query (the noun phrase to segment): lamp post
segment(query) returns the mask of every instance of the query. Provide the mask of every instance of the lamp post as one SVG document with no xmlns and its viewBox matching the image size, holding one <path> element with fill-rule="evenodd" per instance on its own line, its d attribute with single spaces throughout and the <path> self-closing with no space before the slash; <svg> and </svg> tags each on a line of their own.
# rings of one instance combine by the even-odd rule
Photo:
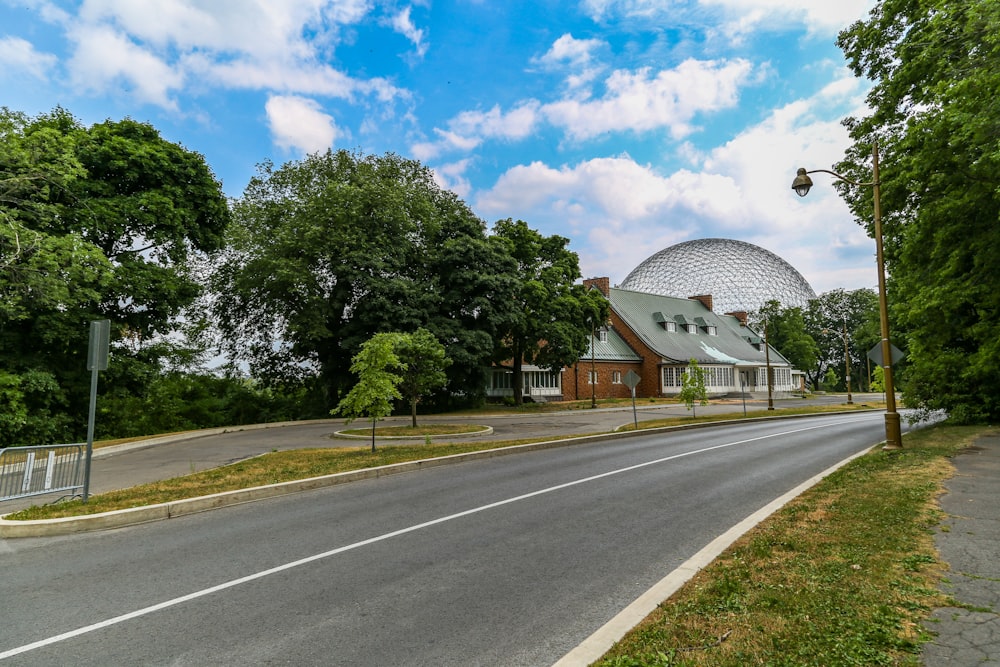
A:
<svg viewBox="0 0 1000 667">
<path fill-rule="evenodd" d="M 764 341 L 767 383 L 768 403 L 768 410 L 774 410 L 772 380 L 772 372 L 769 355 L 768 325 L 768 321 L 765 317 L 764 326 Z"/>
<path fill-rule="evenodd" d="M 886 438 L 885 450 L 897 450 L 902 448 L 900 418 L 896 409 L 892 370 L 892 357 L 889 330 L 881 219 L 879 164 L 879 157 L 877 141 L 873 139 L 873 181 L 865 183 L 856 182 L 830 170 L 819 169 L 808 171 L 804 168 L 799 168 L 791 188 L 802 198 L 808 193 L 813 184 L 808 174 L 820 172 L 830 174 L 839 180 L 855 186 L 871 186 L 873 190 L 874 216 L 874 234 L 876 245 L 881 333 L 882 362 L 884 371 L 886 398 L 885 426 Z"/>
<path fill-rule="evenodd" d="M 853 404 L 851 389 L 850 378 L 851 374 L 850 357 L 848 342 L 848 335 L 846 317 L 844 319 L 844 331 L 843 329 L 844 337 L 845 357 L 846 373 L 845 377 L 847 388 L 847 404 L 849 405 Z"/>
</svg>

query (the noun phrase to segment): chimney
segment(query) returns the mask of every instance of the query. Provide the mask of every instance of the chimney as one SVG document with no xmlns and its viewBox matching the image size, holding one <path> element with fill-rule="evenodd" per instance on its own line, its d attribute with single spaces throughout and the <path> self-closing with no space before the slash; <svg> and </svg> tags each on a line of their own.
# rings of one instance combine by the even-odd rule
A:
<svg viewBox="0 0 1000 667">
<path fill-rule="evenodd" d="M 707 307 L 710 311 L 713 310 L 713 300 L 712 295 L 701 295 L 688 297 L 689 299 L 696 300 L 700 302 Z"/>
<path fill-rule="evenodd" d="M 742 327 L 746 327 L 747 325 L 748 314 L 747 311 L 736 311 L 734 312 L 724 313 L 729 316 L 732 316 L 738 319 Z"/>
<path fill-rule="evenodd" d="M 595 278 L 583 279 L 583 285 L 588 288 L 598 288 L 606 298 L 609 297 L 610 285 L 609 277 L 599 277 Z"/>
</svg>

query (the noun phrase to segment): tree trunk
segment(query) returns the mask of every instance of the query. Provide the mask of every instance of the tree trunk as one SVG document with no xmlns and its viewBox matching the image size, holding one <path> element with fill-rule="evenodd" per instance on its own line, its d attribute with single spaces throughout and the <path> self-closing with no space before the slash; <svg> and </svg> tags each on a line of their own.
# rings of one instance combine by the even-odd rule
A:
<svg viewBox="0 0 1000 667">
<path fill-rule="evenodd" d="M 414 397 L 411 401 L 411 415 L 412 427 L 415 429 L 417 426 L 417 404 L 418 400 Z"/>
<path fill-rule="evenodd" d="M 374 416 L 372 419 L 372 432 L 371 451 L 374 452 L 376 451 L 375 437 L 376 425 L 376 419 Z"/>
<path fill-rule="evenodd" d="M 517 407 L 523 405 L 523 392 L 522 369 L 523 353 L 520 345 L 515 345 L 513 350 L 514 356 L 512 361 L 513 369 L 512 386 L 514 403 Z"/>
</svg>

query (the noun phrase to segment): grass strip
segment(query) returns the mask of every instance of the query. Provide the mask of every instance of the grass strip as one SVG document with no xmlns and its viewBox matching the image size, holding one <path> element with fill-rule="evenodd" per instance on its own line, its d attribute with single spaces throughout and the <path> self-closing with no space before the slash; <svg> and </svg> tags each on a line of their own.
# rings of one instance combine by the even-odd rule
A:
<svg viewBox="0 0 1000 667">
<path fill-rule="evenodd" d="M 920 645 L 929 639 L 920 624 L 933 608 L 947 603 L 938 589 L 942 567 L 934 550 L 933 531 L 941 516 L 936 504 L 944 480 L 954 472 L 949 458 L 986 432 L 988 428 L 939 425 L 906 434 L 904 451 L 889 453 L 877 449 L 840 469 L 748 533 L 659 607 L 596 663 L 601 667 L 742 667 L 748 665 L 787 667 L 846 665 L 919 665 Z"/>
</svg>

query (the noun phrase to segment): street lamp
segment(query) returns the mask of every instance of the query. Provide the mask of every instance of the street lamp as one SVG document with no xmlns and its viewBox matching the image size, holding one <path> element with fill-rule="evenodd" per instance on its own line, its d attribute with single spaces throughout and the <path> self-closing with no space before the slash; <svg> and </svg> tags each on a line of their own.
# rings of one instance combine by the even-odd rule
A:
<svg viewBox="0 0 1000 667">
<path fill-rule="evenodd" d="M 877 141 L 873 140 L 873 181 L 865 183 L 856 182 L 830 170 L 819 169 L 815 170 L 799 169 L 791 187 L 800 197 L 804 197 L 809 191 L 813 184 L 808 174 L 820 172 L 830 174 L 839 180 L 858 187 L 869 186 L 873 187 L 874 217 L 874 234 L 876 242 L 881 332 L 882 361 L 884 372 L 886 395 L 885 429 L 886 439 L 885 450 L 897 450 L 902 448 L 900 417 L 896 410 L 892 370 L 892 349 L 889 337 L 889 330 L 881 221 L 879 158 Z"/>
<path fill-rule="evenodd" d="M 764 341 L 766 368 L 768 403 L 768 410 L 774 410 L 773 395 L 772 372 L 769 355 L 768 319 L 765 316 L 764 325 Z"/>
<path fill-rule="evenodd" d="M 844 321 L 844 329 L 843 331 L 844 335 L 845 357 L 846 373 L 845 377 L 847 388 L 847 404 L 849 405 L 853 404 L 850 382 L 851 378 L 850 353 L 848 343 L 847 321 L 845 316 Z"/>
</svg>

